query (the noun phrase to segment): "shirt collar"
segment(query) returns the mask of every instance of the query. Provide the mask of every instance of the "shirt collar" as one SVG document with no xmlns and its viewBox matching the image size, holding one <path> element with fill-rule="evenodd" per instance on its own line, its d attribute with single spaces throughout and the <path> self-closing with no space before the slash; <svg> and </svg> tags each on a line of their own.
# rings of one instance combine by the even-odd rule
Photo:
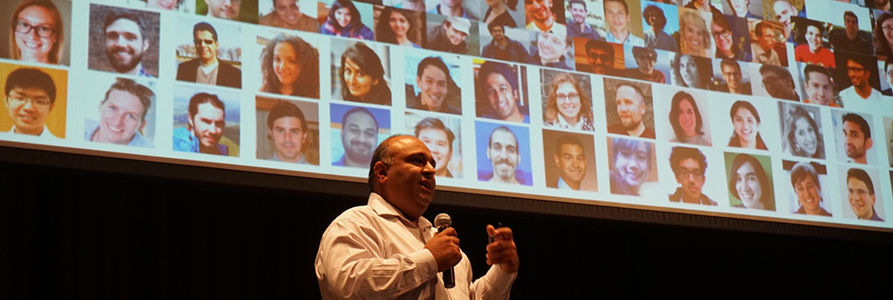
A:
<svg viewBox="0 0 893 300">
<path fill-rule="evenodd" d="M 374 192 L 371 192 L 369 198 L 367 205 L 373 209 L 378 215 L 384 218 L 396 218 L 408 226 L 417 226 L 412 224 L 412 221 L 407 219 L 400 211 L 380 195 Z M 419 216 L 417 228 L 425 229 L 433 226 L 427 219 L 422 216 Z"/>
</svg>

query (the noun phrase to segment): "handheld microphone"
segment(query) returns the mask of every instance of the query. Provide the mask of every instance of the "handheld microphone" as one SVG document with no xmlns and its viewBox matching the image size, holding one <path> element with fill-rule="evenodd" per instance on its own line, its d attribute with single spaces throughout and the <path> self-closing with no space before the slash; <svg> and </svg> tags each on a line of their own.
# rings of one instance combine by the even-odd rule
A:
<svg viewBox="0 0 893 300">
<path fill-rule="evenodd" d="M 451 226 L 451 219 L 449 215 L 445 213 L 439 213 L 435 218 L 434 224 L 437 228 L 439 233 Z M 451 288 L 455 287 L 455 282 L 454 267 L 451 267 L 443 271 L 443 280 L 445 288 Z"/>
</svg>

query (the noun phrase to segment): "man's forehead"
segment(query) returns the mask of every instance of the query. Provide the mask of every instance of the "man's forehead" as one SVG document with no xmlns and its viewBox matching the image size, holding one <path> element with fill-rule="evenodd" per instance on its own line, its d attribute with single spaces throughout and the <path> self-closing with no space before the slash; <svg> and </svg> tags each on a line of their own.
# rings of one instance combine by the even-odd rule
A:
<svg viewBox="0 0 893 300">
<path fill-rule="evenodd" d="M 289 128 L 296 128 L 301 129 L 301 119 L 293 116 L 285 116 L 278 118 L 273 122 L 274 126 L 274 127 Z M 289 126 L 288 123 L 289 123 L 293 124 Z"/>
<path fill-rule="evenodd" d="M 561 150 L 561 154 L 584 154 L 585 156 L 584 150 L 581 146 L 576 144 L 570 143 L 566 143 L 561 145 L 560 150 Z"/>
<path fill-rule="evenodd" d="M 862 129 L 860 125 L 854 122 L 848 120 L 843 122 L 843 126 L 849 130 L 850 131 L 857 131 L 860 133 L 862 133 Z"/>
<path fill-rule="evenodd" d="M 139 35 L 140 33 L 140 29 L 139 24 L 132 20 L 127 18 L 119 18 L 111 23 L 106 27 L 106 31 L 114 31 L 116 32 L 121 31 L 125 31 Z"/>
<path fill-rule="evenodd" d="M 377 125 L 376 125 L 374 117 L 366 113 L 361 111 L 357 111 L 347 116 L 345 123 L 345 126 L 355 125 L 360 126 L 375 128 L 377 129 Z"/>
<path fill-rule="evenodd" d="M 638 92 L 635 88 L 625 85 L 624 85 L 617 88 L 616 97 L 617 100 L 632 100 L 638 102 L 636 103 L 640 103 L 643 101 L 643 97 Z"/>
<path fill-rule="evenodd" d="M 10 94 L 13 93 L 24 96 L 34 98 L 48 98 L 47 92 L 37 87 L 15 87 L 10 90 Z"/>
<path fill-rule="evenodd" d="M 517 147 L 517 139 L 511 131 L 501 130 L 495 130 L 491 135 L 491 144 L 499 144 L 505 146 L 509 145 Z"/>
<path fill-rule="evenodd" d="M 447 140 L 447 135 L 446 131 L 438 128 L 429 127 L 427 128 L 421 129 L 419 132 L 419 139 L 423 136 L 430 138 L 433 138 L 443 140 Z"/>
</svg>

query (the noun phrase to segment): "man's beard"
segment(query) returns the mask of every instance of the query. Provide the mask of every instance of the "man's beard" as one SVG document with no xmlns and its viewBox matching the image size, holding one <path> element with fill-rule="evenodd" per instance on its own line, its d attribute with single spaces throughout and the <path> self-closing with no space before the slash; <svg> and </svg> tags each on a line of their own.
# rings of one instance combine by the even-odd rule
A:
<svg viewBox="0 0 893 300">
<path fill-rule="evenodd" d="M 142 53 L 133 53 L 131 59 L 128 61 L 119 61 L 113 56 L 115 56 L 111 50 L 107 50 L 107 56 L 112 67 L 115 71 L 120 72 L 127 72 L 133 69 L 141 62 L 142 58 Z"/>
</svg>

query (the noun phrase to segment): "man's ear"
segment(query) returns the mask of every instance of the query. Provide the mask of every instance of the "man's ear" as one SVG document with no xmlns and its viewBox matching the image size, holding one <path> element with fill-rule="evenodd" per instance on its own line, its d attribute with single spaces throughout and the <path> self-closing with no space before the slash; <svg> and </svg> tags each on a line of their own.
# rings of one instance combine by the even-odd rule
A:
<svg viewBox="0 0 893 300">
<path fill-rule="evenodd" d="M 144 37 L 143 44 L 143 49 L 142 49 L 144 52 L 148 50 L 150 43 L 149 45 L 149 40 Z"/>
<path fill-rule="evenodd" d="M 555 153 L 553 157 L 556 165 L 557 167 L 560 166 L 560 157 L 558 153 Z"/>
<path fill-rule="evenodd" d="M 187 123 L 189 131 L 190 129 L 191 131 L 193 127 L 194 129 L 194 125 L 193 116 L 188 116 Z"/>
<path fill-rule="evenodd" d="M 867 138 L 865 143 L 866 149 L 869 149 L 873 147 L 873 139 L 871 138 Z"/>
<path fill-rule="evenodd" d="M 373 167 L 373 173 L 375 177 L 375 179 L 378 183 L 382 184 L 387 182 L 387 165 L 380 161 L 378 161 Z"/>
</svg>

